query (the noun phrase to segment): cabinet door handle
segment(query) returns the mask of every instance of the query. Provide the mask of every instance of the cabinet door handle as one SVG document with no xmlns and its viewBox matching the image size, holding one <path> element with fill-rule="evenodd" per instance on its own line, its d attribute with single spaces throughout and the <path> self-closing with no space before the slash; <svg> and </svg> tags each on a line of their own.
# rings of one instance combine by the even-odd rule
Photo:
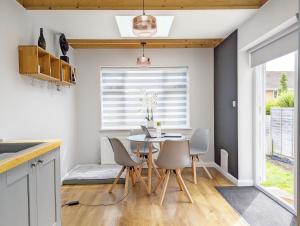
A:
<svg viewBox="0 0 300 226">
<path fill-rule="evenodd" d="M 37 163 L 31 163 L 31 168 L 35 168 L 37 165 Z"/>
<path fill-rule="evenodd" d="M 44 160 L 38 160 L 37 163 L 39 164 L 43 164 L 44 162 Z"/>
</svg>

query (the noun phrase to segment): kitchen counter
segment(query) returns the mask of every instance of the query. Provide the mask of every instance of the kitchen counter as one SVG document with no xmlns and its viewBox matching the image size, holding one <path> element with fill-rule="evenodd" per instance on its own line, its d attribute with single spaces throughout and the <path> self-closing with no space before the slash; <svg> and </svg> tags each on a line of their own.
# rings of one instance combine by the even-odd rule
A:
<svg viewBox="0 0 300 226">
<path fill-rule="evenodd" d="M 12 153 L 6 153 L 0 154 L 0 173 L 6 172 L 7 171 L 35 158 L 36 158 L 53 150 L 61 146 L 62 142 L 61 140 L 4 140 L 6 141 L 1 141 L 0 143 L 20 144 L 33 143 L 41 143 L 39 144 L 31 147 L 18 152 Z"/>
</svg>

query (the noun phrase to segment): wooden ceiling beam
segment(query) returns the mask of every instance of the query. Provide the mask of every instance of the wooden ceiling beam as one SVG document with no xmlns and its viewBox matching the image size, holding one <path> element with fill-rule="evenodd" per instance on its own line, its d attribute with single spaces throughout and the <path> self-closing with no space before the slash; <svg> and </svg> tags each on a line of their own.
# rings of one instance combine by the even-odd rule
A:
<svg viewBox="0 0 300 226">
<path fill-rule="evenodd" d="M 75 0 L 17 0 L 24 8 L 32 10 L 72 10 L 76 9 L 81 10 L 140 10 L 142 6 L 141 4 L 141 0 Z M 267 0 L 201 0 L 145 0 L 145 8 L 148 10 L 185 10 L 208 9 L 253 9 L 260 8 Z"/>
<path fill-rule="evenodd" d="M 132 49 L 141 48 L 141 42 L 146 42 L 145 48 L 214 48 L 220 44 L 224 39 L 148 39 L 144 40 L 134 39 L 69 39 L 68 41 L 71 46 L 75 49 L 102 49 L 100 48 L 107 49 Z"/>
</svg>

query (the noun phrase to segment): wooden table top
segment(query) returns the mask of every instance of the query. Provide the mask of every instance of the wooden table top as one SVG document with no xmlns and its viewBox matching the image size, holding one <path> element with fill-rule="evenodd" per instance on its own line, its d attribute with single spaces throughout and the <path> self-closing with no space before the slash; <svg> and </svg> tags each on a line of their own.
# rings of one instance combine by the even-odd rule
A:
<svg viewBox="0 0 300 226">
<path fill-rule="evenodd" d="M 62 142 L 61 140 L 4 140 L 6 141 L 1 141 L 0 143 L 20 144 L 25 143 L 42 143 L 27 149 L 11 154 L 6 158 L 0 160 L 0 173 L 6 172 L 7 171 L 15 167 L 33 159 L 51 151 L 61 146 Z"/>
</svg>

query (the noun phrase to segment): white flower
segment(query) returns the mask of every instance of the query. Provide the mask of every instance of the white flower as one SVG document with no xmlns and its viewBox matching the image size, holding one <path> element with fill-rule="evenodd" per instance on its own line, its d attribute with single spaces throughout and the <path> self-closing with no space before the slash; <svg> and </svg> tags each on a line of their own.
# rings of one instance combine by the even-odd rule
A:
<svg viewBox="0 0 300 226">
<path fill-rule="evenodd" d="M 157 104 L 158 94 L 154 92 L 147 92 L 146 90 L 142 90 L 144 91 L 141 91 L 143 95 L 144 96 L 140 99 L 142 107 L 141 105 L 140 113 L 141 112 L 146 112 L 146 114 L 147 114 L 145 118 L 149 121 L 153 121 L 153 110 L 156 108 Z"/>
<path fill-rule="evenodd" d="M 142 90 L 143 96 L 141 99 L 142 111 L 146 111 L 148 109 L 152 109 L 152 110 L 156 108 L 157 104 L 157 101 L 158 97 L 157 93 L 153 92 L 148 92 L 144 90 L 143 92 Z"/>
</svg>

